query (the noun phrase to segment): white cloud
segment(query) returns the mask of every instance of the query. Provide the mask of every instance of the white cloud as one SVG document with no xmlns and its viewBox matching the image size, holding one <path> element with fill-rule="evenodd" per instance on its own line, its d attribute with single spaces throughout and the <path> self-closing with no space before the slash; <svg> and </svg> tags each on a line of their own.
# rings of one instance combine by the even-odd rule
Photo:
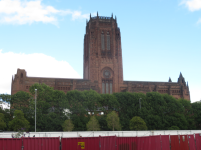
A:
<svg viewBox="0 0 201 150">
<path fill-rule="evenodd" d="M 184 0 L 180 3 L 186 6 L 190 11 L 196 11 L 201 9 L 201 0 Z"/>
<path fill-rule="evenodd" d="M 72 16 L 72 20 L 79 19 L 87 19 L 89 18 L 89 14 L 82 14 L 82 12 L 80 11 L 73 11 L 68 9 L 66 10 L 58 10 L 51 6 L 46 6 L 41 4 L 41 0 L 30 1 L 16 0 L 0 0 L 0 21 L 4 23 L 24 24 L 30 23 L 28 24 L 30 24 L 34 22 L 39 22 L 48 23 L 57 24 L 57 21 L 58 15 L 70 15 Z"/>
<path fill-rule="evenodd" d="M 190 86 L 189 89 L 190 87 L 190 92 L 191 102 L 193 102 L 200 101 L 201 99 L 201 86 Z"/>
<path fill-rule="evenodd" d="M 67 78 L 81 78 L 79 74 L 70 66 L 68 62 L 64 61 L 58 61 L 54 58 L 41 53 L 28 54 L 20 53 L 15 53 L 11 52 L 3 53 L 1 49 L 0 52 L 0 71 L 1 69 L 0 78 L 0 93 L 5 93 L 10 94 L 11 92 L 11 87 L 12 75 L 16 74 L 17 72 L 17 68 L 24 69 L 26 70 L 27 74 L 27 76 L 40 77 L 46 77 Z"/>
<path fill-rule="evenodd" d="M 185 5 L 188 9 L 188 10 L 192 12 L 197 11 L 201 9 L 201 0 L 181 0 L 183 1 L 179 4 L 181 5 Z M 197 24 L 200 24 L 201 22 L 201 17 L 197 22 Z"/>
</svg>

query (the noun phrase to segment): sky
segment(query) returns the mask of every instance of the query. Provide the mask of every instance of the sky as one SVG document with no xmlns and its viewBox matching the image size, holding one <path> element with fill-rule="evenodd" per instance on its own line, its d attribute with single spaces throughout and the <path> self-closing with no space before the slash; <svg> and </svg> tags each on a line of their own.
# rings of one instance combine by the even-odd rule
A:
<svg viewBox="0 0 201 150">
<path fill-rule="evenodd" d="M 188 82 L 190 90 L 191 102 L 193 102 L 201 100 L 201 63 L 200 59 L 201 53 L 201 0 L 145 0 L 141 1 L 137 0 L 126 0 L 122 1 L 118 0 L 103 0 L 98 2 L 90 0 L 64 0 L 0 0 L 0 93 L 11 94 L 11 85 L 12 75 L 16 74 L 18 68 L 27 70 L 27 76 L 44 77 L 71 78 L 83 78 L 83 51 L 84 37 L 86 26 L 86 21 L 91 13 L 92 17 L 98 13 L 101 16 L 106 16 L 110 17 L 112 14 L 117 17 L 117 22 L 121 32 L 121 37 L 123 61 L 123 73 L 125 81 L 150 81 L 167 82 L 170 76 L 173 82 L 177 82 L 180 72 Z"/>
</svg>

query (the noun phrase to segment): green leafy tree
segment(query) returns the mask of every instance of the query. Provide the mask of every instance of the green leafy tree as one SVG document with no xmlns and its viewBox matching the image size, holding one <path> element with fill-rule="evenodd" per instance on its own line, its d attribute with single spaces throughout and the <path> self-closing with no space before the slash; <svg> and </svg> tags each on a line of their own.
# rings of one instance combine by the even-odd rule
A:
<svg viewBox="0 0 201 150">
<path fill-rule="evenodd" d="M 83 92 L 75 90 L 71 91 L 70 91 L 66 93 L 67 100 L 69 104 L 70 118 L 71 118 L 74 125 L 74 131 L 86 131 L 86 125 L 89 120 L 87 111 L 87 107 L 85 103 L 85 94 Z"/>
<path fill-rule="evenodd" d="M 1 99 L 6 102 L 10 103 L 11 101 L 11 95 L 7 94 L 0 94 L 0 99 Z"/>
<path fill-rule="evenodd" d="M 149 92 L 147 93 L 146 94 L 146 101 L 148 105 L 146 107 L 148 114 L 146 116 L 142 116 L 142 117 L 145 121 L 148 128 L 148 129 L 153 130 L 160 130 L 164 129 L 165 115 L 165 109 L 167 104 L 166 103 L 163 97 L 163 94 L 161 94 L 157 92 Z"/>
<path fill-rule="evenodd" d="M 195 122 L 195 116 L 193 114 L 193 109 L 191 104 L 190 101 L 189 101 L 185 99 L 180 99 L 178 100 L 181 105 L 183 106 L 184 110 L 183 115 L 184 113 L 184 116 L 187 122 L 187 129 L 190 130 L 196 129 Z"/>
<path fill-rule="evenodd" d="M 14 131 L 18 131 L 22 129 L 24 129 L 28 130 L 30 126 L 28 121 L 24 118 L 24 115 L 22 111 L 20 110 L 15 110 L 14 114 L 14 118 L 13 120 L 9 122 L 9 126 L 11 130 L 12 128 Z"/>
<path fill-rule="evenodd" d="M 120 123 L 123 131 L 124 130 L 130 130 L 129 127 L 129 123 L 133 116 L 147 116 L 149 114 L 147 110 L 147 108 L 146 95 L 142 93 L 134 93 L 126 92 L 122 92 L 120 93 L 115 93 L 113 94 L 116 98 L 118 102 L 119 107 L 118 111 L 119 113 Z M 139 98 L 141 101 L 141 110 L 140 107 Z"/>
<path fill-rule="evenodd" d="M 155 115 L 151 114 L 147 116 L 146 117 L 146 122 L 147 122 L 149 126 L 147 127 L 151 130 L 163 130 L 164 126 L 162 122 L 162 117 L 158 115 Z"/>
<path fill-rule="evenodd" d="M 100 130 L 100 126 L 98 122 L 98 121 L 95 116 L 92 116 L 86 126 L 87 126 L 87 130 L 90 131 L 99 131 Z"/>
<path fill-rule="evenodd" d="M 91 90 L 87 90 L 83 91 L 84 96 L 83 98 L 83 102 L 82 104 L 88 111 L 92 112 L 96 112 L 97 110 L 101 105 L 100 106 L 99 102 L 101 98 L 100 94 L 95 91 L 90 89 Z"/>
<path fill-rule="evenodd" d="M 10 112 L 13 114 L 15 110 L 21 110 L 24 114 L 24 116 L 30 123 L 31 128 L 33 125 L 34 127 L 34 104 L 32 107 L 32 102 L 31 95 L 29 93 L 22 91 L 20 91 L 18 92 L 13 95 L 11 95 L 11 107 Z"/>
<path fill-rule="evenodd" d="M 68 131 L 68 132 L 73 130 L 74 126 L 71 120 L 70 119 L 68 120 L 64 120 L 66 121 L 62 124 L 63 130 L 64 131 Z"/>
<path fill-rule="evenodd" d="M 193 103 L 191 104 L 192 108 L 193 114 L 192 114 L 194 118 L 195 124 L 195 126 L 197 130 L 201 130 L 201 116 L 200 118 L 201 114 L 201 103 Z"/>
<path fill-rule="evenodd" d="M 30 89 L 29 89 L 32 96 L 30 100 L 30 106 L 34 111 L 35 109 L 35 89 L 37 89 L 37 95 L 36 110 L 36 114 L 37 120 L 36 118 L 37 124 L 37 128 L 36 126 L 37 131 L 60 131 L 62 130 L 62 126 L 61 125 L 67 118 L 65 111 L 69 106 L 66 96 L 66 94 L 62 91 L 55 90 L 51 87 L 46 85 L 47 84 L 40 84 L 36 83 L 31 86 Z M 34 121 L 32 123 L 31 130 L 33 131 L 35 126 Z M 33 120 L 35 120 L 35 117 L 33 113 Z"/>
<path fill-rule="evenodd" d="M 107 119 L 106 119 L 108 127 L 109 128 L 113 130 L 114 132 L 114 129 L 119 130 L 121 129 L 121 126 L 119 120 L 118 114 L 114 111 L 113 111 L 107 115 Z"/>
<path fill-rule="evenodd" d="M 171 126 L 171 127 L 167 129 L 169 130 L 179 130 L 179 127 L 175 126 Z"/>
<path fill-rule="evenodd" d="M 169 127 L 173 126 L 176 126 L 180 128 L 181 130 L 185 130 L 188 129 L 188 122 L 185 117 L 185 109 L 183 105 L 179 102 L 180 101 L 176 99 L 172 96 L 167 94 L 162 94 L 163 96 L 164 101 L 165 99 L 166 105 L 164 108 L 165 108 L 163 114 L 164 112 L 163 118 L 162 118 L 163 120 L 164 128 L 166 131 Z"/>
<path fill-rule="evenodd" d="M 129 125 L 130 129 L 131 130 L 147 130 L 147 128 L 146 124 L 143 119 L 137 116 L 133 117 L 130 121 L 130 127 Z"/>
<path fill-rule="evenodd" d="M 107 113 L 107 111 L 111 111 L 115 110 L 118 111 L 119 109 L 119 102 L 118 102 L 116 97 L 114 96 L 116 95 L 108 94 L 101 94 L 101 99 L 99 99 L 99 102 L 102 107 L 102 109 L 105 113 L 106 115 Z"/>
<path fill-rule="evenodd" d="M 22 110 L 24 112 L 25 112 L 29 109 L 28 105 L 29 107 L 29 101 L 30 97 L 31 97 L 29 93 L 22 91 L 20 91 L 18 92 L 13 95 L 11 95 L 11 107 L 15 109 Z"/>
<path fill-rule="evenodd" d="M 107 115 L 101 115 L 99 116 L 100 115 L 96 116 L 96 117 L 98 121 L 100 126 L 100 130 L 103 131 L 109 131 L 110 129 L 109 127 L 108 129 L 106 118 L 107 120 Z"/>
<path fill-rule="evenodd" d="M 6 123 L 4 121 L 4 114 L 2 113 L 0 113 L 0 130 L 4 130 L 6 126 Z"/>
</svg>

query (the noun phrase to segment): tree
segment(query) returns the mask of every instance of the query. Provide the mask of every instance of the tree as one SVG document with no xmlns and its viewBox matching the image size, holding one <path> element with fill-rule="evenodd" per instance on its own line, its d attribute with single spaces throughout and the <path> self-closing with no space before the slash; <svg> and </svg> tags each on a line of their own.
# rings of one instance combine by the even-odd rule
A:
<svg viewBox="0 0 201 150">
<path fill-rule="evenodd" d="M 130 129 L 133 130 L 147 130 L 147 128 L 146 124 L 143 119 L 137 116 L 133 117 L 130 121 Z"/>
<path fill-rule="evenodd" d="M 114 129 L 119 130 L 121 129 L 121 124 L 120 126 L 119 118 L 116 112 L 114 111 L 113 111 L 107 115 L 107 119 L 106 119 L 108 127 L 109 128 L 113 130 L 114 132 Z"/>
<path fill-rule="evenodd" d="M 190 130 L 196 129 L 195 122 L 195 116 L 193 114 L 193 109 L 191 104 L 190 101 L 189 101 L 185 99 L 179 99 L 178 101 L 180 102 L 184 109 L 184 113 L 183 113 L 185 118 L 187 122 L 187 129 Z"/>
<path fill-rule="evenodd" d="M 89 119 L 91 120 L 88 122 L 86 126 L 87 126 L 87 130 L 90 131 L 99 131 L 100 129 L 100 127 L 98 121 L 95 116 L 93 116 Z"/>
<path fill-rule="evenodd" d="M 97 110 L 100 106 L 99 102 L 101 98 L 100 94 L 95 91 L 91 89 L 89 90 L 87 90 L 83 91 L 84 97 L 82 105 L 89 111 L 92 112 L 98 111 Z"/>
<path fill-rule="evenodd" d="M 12 128 L 14 131 L 18 131 L 22 129 L 22 128 L 28 130 L 30 126 L 28 121 L 24 118 L 24 113 L 20 110 L 15 110 L 14 114 L 14 118 L 13 120 L 9 122 L 9 126 L 11 130 Z"/>
<path fill-rule="evenodd" d="M 163 130 L 162 116 L 161 118 L 159 115 L 155 115 L 149 114 L 151 115 L 146 116 L 146 121 L 145 119 L 146 123 L 147 121 L 146 126 L 148 126 L 148 129 L 151 130 Z"/>
<path fill-rule="evenodd" d="M 6 127 L 6 123 L 4 121 L 4 114 L 2 113 L 0 113 L 0 130 L 2 130 Z"/>
<path fill-rule="evenodd" d="M 179 127 L 175 126 L 171 126 L 171 127 L 167 129 L 169 130 L 179 130 Z"/>
<path fill-rule="evenodd" d="M 5 122 L 6 126 L 3 130 L 6 131 L 10 131 L 9 128 L 8 124 L 10 120 L 11 122 L 12 118 L 12 112 L 11 114 L 10 109 L 6 109 L 4 110 L 0 108 L 0 114 L 1 112 L 4 116 L 3 121 Z M 1 129 L 1 128 L 0 127 L 0 129 Z"/>
<path fill-rule="evenodd" d="M 0 94 L 0 100 L 1 98 L 3 102 L 4 101 L 10 103 L 11 101 L 11 95 L 7 94 Z"/>
<path fill-rule="evenodd" d="M 32 96 L 32 97 L 30 100 L 30 107 L 34 109 L 32 110 L 35 110 L 35 89 L 37 89 L 37 100 L 36 107 L 37 127 L 37 131 L 61 131 L 62 129 L 62 124 L 67 118 L 67 116 L 65 114 L 65 109 L 67 109 L 69 107 L 66 95 L 63 91 L 54 90 L 53 88 L 49 86 L 44 84 L 40 84 L 36 83 L 31 86 L 30 89 L 29 89 Z M 33 131 L 35 126 L 34 121 L 33 121 L 31 125 L 31 130 Z"/>
<path fill-rule="evenodd" d="M 201 110 L 200 112 L 201 108 L 201 103 L 193 103 L 191 104 L 193 111 L 193 115 L 195 123 L 195 125 L 197 130 L 201 130 L 201 116 L 200 118 L 201 114 Z"/>
<path fill-rule="evenodd" d="M 32 124 L 32 122 L 34 127 L 34 117 L 33 119 L 34 113 L 34 107 L 30 104 L 32 104 L 31 100 L 32 102 L 31 95 L 29 93 L 22 91 L 20 91 L 18 92 L 13 95 L 11 95 L 11 108 L 10 110 L 12 114 L 13 114 L 15 110 L 20 110 L 24 113 L 24 117 Z"/>
<path fill-rule="evenodd" d="M 70 112 L 70 117 L 72 120 L 74 127 L 74 129 L 72 130 L 79 131 L 86 131 L 86 125 L 89 120 L 87 116 L 88 116 L 87 112 L 87 108 L 85 104 L 85 94 L 82 92 L 77 90 L 74 90 L 67 92 L 66 96 L 67 98 L 67 100 L 69 104 L 69 110 L 71 113 Z"/>
<path fill-rule="evenodd" d="M 99 94 L 101 95 L 101 99 L 99 99 L 99 102 L 103 108 L 101 109 L 105 112 L 107 111 L 105 110 L 111 111 L 115 110 L 118 111 L 119 107 L 119 102 L 118 102 L 116 97 L 114 95 L 110 94 Z"/>
<path fill-rule="evenodd" d="M 70 119 L 68 120 L 64 120 L 66 121 L 62 124 L 63 130 L 64 131 L 68 131 L 68 132 L 73 130 L 74 126 L 71 120 Z"/>
<path fill-rule="evenodd" d="M 119 114 L 120 122 L 122 129 L 123 130 L 129 130 L 129 123 L 133 116 L 146 116 L 150 113 L 147 112 L 147 108 L 146 95 L 142 93 L 134 93 L 126 92 L 123 92 L 119 93 L 114 93 L 114 95 L 116 98 L 118 102 L 119 106 L 118 110 Z M 141 110 L 140 107 L 139 100 L 141 97 Z"/>
</svg>

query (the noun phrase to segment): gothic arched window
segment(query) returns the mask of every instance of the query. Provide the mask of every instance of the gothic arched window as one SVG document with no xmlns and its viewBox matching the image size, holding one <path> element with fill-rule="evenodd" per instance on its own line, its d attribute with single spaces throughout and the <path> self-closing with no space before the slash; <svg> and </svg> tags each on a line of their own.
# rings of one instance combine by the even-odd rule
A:
<svg viewBox="0 0 201 150">
<path fill-rule="evenodd" d="M 102 30 L 101 37 L 101 49 L 104 50 L 105 49 L 104 42 L 104 32 Z"/>
<path fill-rule="evenodd" d="M 103 79 L 102 82 L 102 94 L 112 94 L 113 93 L 113 89 L 112 91 L 113 87 L 112 80 Z"/>
<path fill-rule="evenodd" d="M 110 35 L 108 31 L 107 34 L 107 50 L 110 50 Z"/>
</svg>

